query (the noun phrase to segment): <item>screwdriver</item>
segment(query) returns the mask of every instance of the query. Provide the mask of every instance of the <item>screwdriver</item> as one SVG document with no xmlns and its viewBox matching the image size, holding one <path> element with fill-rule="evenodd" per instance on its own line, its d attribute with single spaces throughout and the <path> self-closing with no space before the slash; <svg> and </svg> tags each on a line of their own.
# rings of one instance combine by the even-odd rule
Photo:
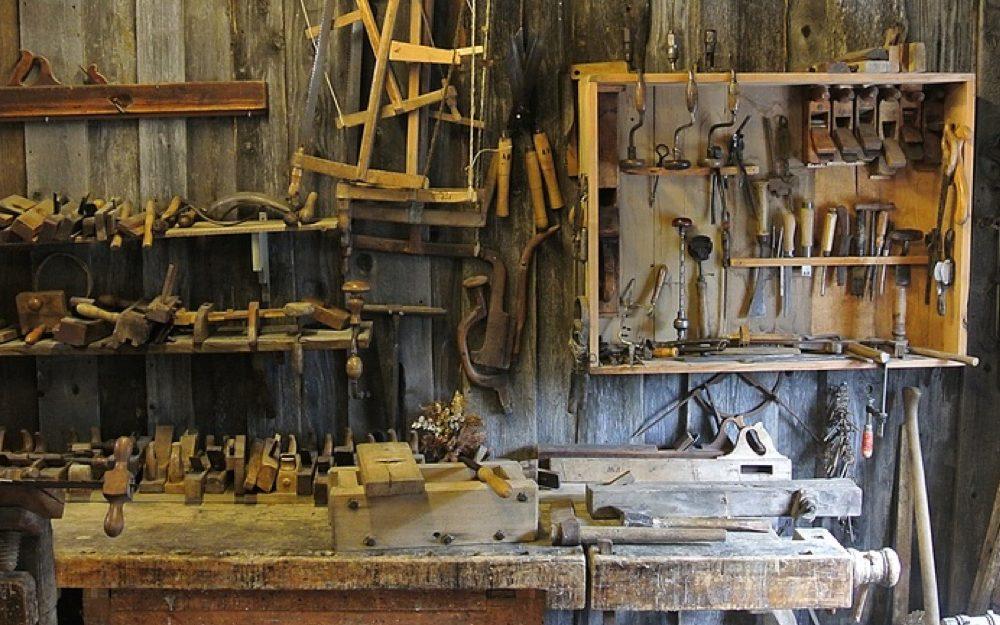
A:
<svg viewBox="0 0 1000 625">
<path fill-rule="evenodd" d="M 820 243 L 820 252 L 822 257 L 830 257 L 833 249 L 834 234 L 836 229 L 837 221 L 837 209 L 833 208 L 829 208 L 825 217 Z M 821 296 L 825 295 L 827 270 L 825 266 L 820 266 L 813 282 L 813 292 L 815 292 L 815 285 L 818 280 Z"/>
</svg>

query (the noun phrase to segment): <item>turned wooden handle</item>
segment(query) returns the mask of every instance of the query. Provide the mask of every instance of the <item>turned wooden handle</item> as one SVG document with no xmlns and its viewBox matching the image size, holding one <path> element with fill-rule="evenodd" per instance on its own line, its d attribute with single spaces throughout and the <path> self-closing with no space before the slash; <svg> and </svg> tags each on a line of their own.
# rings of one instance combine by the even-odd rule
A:
<svg viewBox="0 0 1000 625">
<path fill-rule="evenodd" d="M 524 154 L 524 162 L 533 211 L 535 226 L 537 230 L 545 230 L 548 226 L 548 222 L 541 171 L 537 153 L 533 150 L 526 150 Z"/>
<path fill-rule="evenodd" d="M 316 205 L 318 198 L 318 193 L 314 191 L 308 194 L 303 207 L 299 210 L 298 215 L 299 222 L 305 224 L 315 223 L 318 219 L 316 216 Z"/>
<path fill-rule="evenodd" d="M 952 353 L 927 348 L 910 346 L 909 350 L 911 353 L 931 358 L 936 358 L 944 360 L 950 360 L 963 363 L 970 366 L 976 367 L 979 363 L 979 358 L 974 356 Z"/>
<path fill-rule="evenodd" d="M 481 481 L 486 484 L 501 498 L 509 498 L 512 494 L 512 488 L 506 480 L 498 476 L 491 468 L 483 466 L 476 471 L 477 478 Z"/>
<path fill-rule="evenodd" d="M 782 244 L 782 248 L 786 256 L 792 257 L 795 247 L 795 240 L 796 222 L 795 215 L 790 211 L 786 211 L 783 215 L 783 226 L 784 230 Z"/>
<path fill-rule="evenodd" d="M 821 253 L 828 255 L 833 251 L 834 235 L 836 229 L 837 215 L 835 211 L 829 211 L 826 215 L 824 222 L 821 238 Z"/>
<path fill-rule="evenodd" d="M 119 317 L 119 313 L 109 311 L 89 303 L 81 303 L 76 305 L 75 309 L 78 315 L 88 318 L 103 320 L 113 324 L 117 322 Z"/>
<path fill-rule="evenodd" d="M 509 216 L 509 196 L 512 153 L 513 146 L 511 137 L 501 137 L 498 145 L 497 160 L 496 199 L 496 217 L 505 218 Z"/>
<path fill-rule="evenodd" d="M 147 203 L 144 218 L 142 248 L 151 248 L 153 243 L 153 227 L 156 216 L 156 199 L 150 199 Z"/>
<path fill-rule="evenodd" d="M 550 208 L 554 210 L 558 210 L 564 207 L 564 203 L 559 185 L 559 181 L 555 169 L 550 142 L 545 132 L 538 132 L 533 135 L 533 142 L 538 156 L 544 183 L 547 192 Z"/>
<path fill-rule="evenodd" d="M 121 221 L 129 217 L 132 213 L 133 207 L 131 201 L 125 200 L 118 209 L 117 220 Z M 113 250 L 121 250 L 123 243 L 123 236 L 117 232 L 112 237 L 110 247 Z"/>
<path fill-rule="evenodd" d="M 25 345 L 34 345 L 39 341 L 46 330 L 46 327 L 43 323 L 31 329 L 25 336 L 24 341 Z"/>
<path fill-rule="evenodd" d="M 846 352 L 870 359 L 880 364 L 886 364 L 890 358 L 889 354 L 883 351 L 855 342 L 848 342 L 843 346 Z"/>
</svg>

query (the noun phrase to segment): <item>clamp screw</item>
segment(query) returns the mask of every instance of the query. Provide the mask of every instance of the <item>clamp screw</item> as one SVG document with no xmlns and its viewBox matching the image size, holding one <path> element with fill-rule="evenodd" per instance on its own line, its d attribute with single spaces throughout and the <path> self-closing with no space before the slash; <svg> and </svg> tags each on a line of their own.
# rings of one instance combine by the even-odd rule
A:
<svg viewBox="0 0 1000 625">
<path fill-rule="evenodd" d="M 454 540 L 454 536 L 450 534 L 444 534 L 440 539 L 442 543 L 446 545 L 450 545 Z"/>
<path fill-rule="evenodd" d="M 372 547 L 376 545 L 376 541 L 374 537 L 370 535 L 366 536 L 363 540 L 363 544 L 368 547 Z"/>
<path fill-rule="evenodd" d="M 517 501 L 523 503 L 527 501 L 527 496 L 524 492 L 519 492 L 516 497 Z"/>
<path fill-rule="evenodd" d="M 504 532 L 501 530 L 497 530 L 493 536 L 494 540 L 499 541 L 500 541 L 504 540 L 505 536 Z"/>
<path fill-rule="evenodd" d="M 353 510 L 357 510 L 360 506 L 359 502 L 355 499 L 352 499 L 348 501 L 347 505 L 349 509 Z"/>
</svg>

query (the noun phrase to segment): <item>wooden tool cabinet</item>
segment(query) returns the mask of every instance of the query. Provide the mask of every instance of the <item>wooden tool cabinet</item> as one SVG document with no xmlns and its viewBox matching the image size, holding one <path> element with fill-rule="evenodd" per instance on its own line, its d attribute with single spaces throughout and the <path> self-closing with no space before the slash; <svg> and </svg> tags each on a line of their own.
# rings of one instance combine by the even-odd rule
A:
<svg viewBox="0 0 1000 625">
<path fill-rule="evenodd" d="M 629 315 L 632 334 L 662 342 L 677 339 L 672 323 L 677 311 L 679 236 L 671 221 L 681 215 L 694 221 L 689 237 L 702 233 L 711 237 L 715 248 L 706 264 L 712 331 L 719 335 L 717 311 L 722 273 L 719 228 L 709 223 L 709 170 L 697 166 L 706 153 L 708 126 L 728 119 L 726 101 L 728 73 L 698 74 L 699 102 L 696 125 L 682 137 L 683 156 L 695 166 L 680 172 L 651 168 L 637 175 L 621 172 L 617 163 L 625 156 L 629 129 L 637 119 L 633 103 L 636 74 L 583 74 L 579 76 L 579 174 L 585 197 L 582 237 L 586 245 L 580 289 L 590 371 L 595 374 L 633 374 L 723 371 L 869 368 L 875 365 L 839 357 L 805 356 L 765 363 L 690 358 L 650 360 L 638 365 L 614 365 L 598 362 L 599 339 L 615 342 L 618 330 L 618 297 L 630 279 L 636 279 L 629 298 L 640 306 Z M 804 199 L 814 201 L 817 240 L 826 208 L 844 204 L 852 211 L 856 203 L 895 203 L 892 219 L 895 228 L 916 228 L 926 232 L 935 225 L 941 181 L 940 169 L 920 172 L 909 165 L 890 179 L 871 180 L 865 165 L 837 163 L 800 169 L 804 98 L 809 85 L 917 85 L 944 92 L 945 121 L 974 129 L 975 75 L 930 73 L 886 74 L 755 73 L 738 75 L 741 92 L 737 124 L 748 114 L 745 155 L 753 178 L 767 177 L 770 167 L 761 116 L 785 115 L 789 119 L 793 173 L 799 174 L 793 208 Z M 743 323 L 752 331 L 809 334 L 835 333 L 847 338 L 891 337 L 893 274 L 889 268 L 884 294 L 871 300 L 853 297 L 831 280 L 824 297 L 811 292 L 811 278 L 801 277 L 798 266 L 859 263 L 845 258 L 819 259 L 816 245 L 811 260 L 758 259 L 752 216 L 734 187 L 727 198 L 732 218 L 732 262 L 728 274 L 727 333 L 735 333 Z M 913 345 L 959 354 L 966 353 L 966 316 L 969 287 L 973 142 L 967 141 L 960 164 L 966 185 L 955 205 L 954 283 L 947 296 L 947 315 L 937 315 L 933 292 L 930 306 L 924 304 L 926 253 L 922 241 L 911 247 L 910 258 L 889 257 L 861 260 L 865 263 L 912 264 L 912 282 L 908 292 L 908 338 Z M 689 118 L 684 102 L 687 74 L 646 74 L 646 121 L 636 134 L 637 156 L 651 161 L 658 143 L 672 144 L 674 129 Z M 767 316 L 750 320 L 740 316 L 752 266 L 776 267 L 783 262 L 794 265 L 792 314 L 782 317 L 778 303 L 776 269 L 768 269 Z M 601 242 L 617 245 L 618 282 L 611 296 L 601 300 Z M 658 262 L 669 266 L 667 285 L 652 316 L 645 312 Z M 696 290 L 697 264 L 687 255 L 687 284 L 692 336 L 697 337 Z M 960 363 L 916 356 L 890 360 L 889 367 L 955 366 Z M 654 204 L 648 202 L 652 183 L 659 178 Z M 779 224 L 778 208 L 771 204 L 772 224 Z M 718 133 L 717 143 L 728 139 L 732 128 Z"/>
</svg>

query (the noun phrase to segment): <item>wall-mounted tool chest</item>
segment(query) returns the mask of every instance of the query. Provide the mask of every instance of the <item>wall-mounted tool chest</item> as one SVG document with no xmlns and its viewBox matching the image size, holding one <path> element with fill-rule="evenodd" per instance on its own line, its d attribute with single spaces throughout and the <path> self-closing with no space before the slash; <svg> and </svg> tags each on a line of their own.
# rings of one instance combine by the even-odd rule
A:
<svg viewBox="0 0 1000 625">
<path fill-rule="evenodd" d="M 965 355 L 971 221 L 975 84 L 972 74 L 903 73 L 897 74 L 756 73 L 733 74 L 645 74 L 643 99 L 636 101 L 637 74 L 582 74 L 579 79 L 579 171 L 585 192 L 585 212 L 579 223 L 583 264 L 578 333 L 592 373 L 658 373 L 737 370 L 842 369 L 876 366 L 880 360 L 845 354 L 844 345 L 859 342 L 890 354 L 889 367 L 951 366 L 961 362 L 934 354 Z M 678 326 L 686 327 L 686 340 L 679 341 Z"/>
</svg>

